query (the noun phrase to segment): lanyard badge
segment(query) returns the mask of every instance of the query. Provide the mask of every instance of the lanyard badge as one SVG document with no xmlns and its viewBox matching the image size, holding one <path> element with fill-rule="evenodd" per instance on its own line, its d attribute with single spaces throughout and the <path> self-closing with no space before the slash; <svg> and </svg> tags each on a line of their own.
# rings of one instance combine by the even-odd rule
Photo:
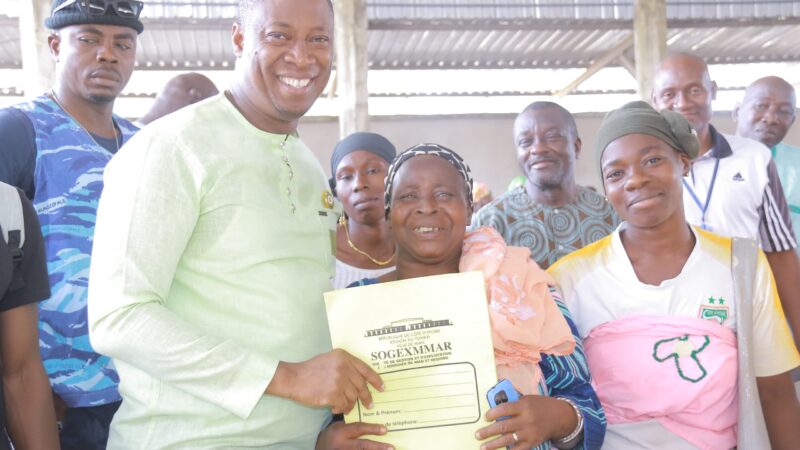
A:
<svg viewBox="0 0 800 450">
<path fill-rule="evenodd" d="M 706 197 L 705 203 L 701 203 L 698 197 L 692 187 L 685 179 L 682 180 L 685 188 L 691 197 L 701 213 L 701 228 L 708 231 L 713 231 L 710 225 L 706 223 L 706 213 L 710 204 L 711 199 L 715 184 L 719 165 L 719 158 L 715 158 L 715 163 Z"/>
</svg>

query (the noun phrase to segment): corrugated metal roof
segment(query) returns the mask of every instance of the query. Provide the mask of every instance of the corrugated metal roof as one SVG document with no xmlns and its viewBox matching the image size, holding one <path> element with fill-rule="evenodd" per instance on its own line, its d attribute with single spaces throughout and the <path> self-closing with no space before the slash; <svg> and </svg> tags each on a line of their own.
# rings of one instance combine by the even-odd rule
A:
<svg viewBox="0 0 800 450">
<path fill-rule="evenodd" d="M 633 16 L 633 0 L 408 0 L 404 1 L 390 0 L 367 0 L 370 19 L 562 19 L 584 20 L 589 19 L 619 19 L 630 20 Z M 711 19 L 791 16 L 800 14 L 800 5 L 797 1 L 781 0 L 667 0 L 667 14 L 670 19 L 692 18 Z"/>
<path fill-rule="evenodd" d="M 557 69 L 584 68 L 629 36 L 634 0 L 368 0 L 369 29 L 368 38 L 369 66 L 373 70 L 438 69 Z M 694 52 L 712 63 L 734 63 L 800 61 L 800 2 L 783 0 L 710 0 L 690 1 L 668 1 L 668 43 L 671 50 Z M 140 37 L 137 59 L 138 70 L 229 70 L 233 64 L 229 27 L 235 14 L 236 0 L 147 0 L 143 16 L 146 30 Z M 13 16 L 23 0 L 4 0 L 0 6 L 0 69 L 19 69 L 21 64 L 17 18 Z M 474 92 L 485 92 L 483 86 Z M 632 60 L 632 48 L 627 55 Z"/>
<path fill-rule="evenodd" d="M 522 68 L 587 67 L 598 57 L 624 40 L 630 31 L 626 29 L 509 29 L 472 30 L 439 29 L 427 30 L 395 30 L 371 29 L 368 35 L 369 66 L 373 69 L 405 69 Z M 233 63 L 230 39 L 230 23 L 218 19 L 190 21 L 160 19 L 146 21 L 146 32 L 141 35 L 137 55 L 137 68 L 154 70 L 184 68 L 195 70 L 228 69 Z M 800 19 L 782 20 L 785 25 L 747 26 L 743 25 L 695 28 L 673 28 L 668 31 L 670 49 L 696 53 L 710 62 L 730 63 L 790 61 L 800 60 L 800 46 L 796 44 L 800 31 Z M 18 68 L 22 66 L 16 19 L 0 19 L 0 68 Z"/>
<path fill-rule="evenodd" d="M 578 67 L 587 66 L 598 56 L 622 42 L 631 32 L 623 29 L 603 30 L 566 29 L 560 30 L 514 29 L 486 30 L 373 30 L 369 34 L 368 49 L 371 69 L 484 68 Z"/>
<path fill-rule="evenodd" d="M 0 16 L 0 68 L 14 68 L 21 67 L 20 35 L 18 21 L 16 18 L 12 18 Z"/>
</svg>

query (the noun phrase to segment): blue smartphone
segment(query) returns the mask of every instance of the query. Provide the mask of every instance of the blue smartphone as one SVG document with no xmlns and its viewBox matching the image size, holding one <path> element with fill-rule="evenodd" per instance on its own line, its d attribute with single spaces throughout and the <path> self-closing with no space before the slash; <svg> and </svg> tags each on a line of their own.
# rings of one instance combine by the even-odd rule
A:
<svg viewBox="0 0 800 450">
<path fill-rule="evenodd" d="M 487 392 L 487 399 L 491 409 L 503 403 L 510 402 L 515 402 L 519 400 L 520 395 L 516 390 L 508 379 L 502 379 Z M 505 420 L 510 416 L 504 416 L 497 419 L 498 420 Z"/>
</svg>

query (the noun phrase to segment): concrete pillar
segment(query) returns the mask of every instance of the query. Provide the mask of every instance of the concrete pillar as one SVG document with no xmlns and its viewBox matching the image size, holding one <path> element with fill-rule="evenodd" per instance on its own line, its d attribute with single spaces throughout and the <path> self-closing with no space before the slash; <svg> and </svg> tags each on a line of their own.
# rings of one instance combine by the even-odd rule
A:
<svg viewBox="0 0 800 450">
<path fill-rule="evenodd" d="M 340 112 L 339 121 L 340 138 L 357 131 L 367 131 L 369 126 L 367 78 L 368 70 L 367 39 L 367 19 L 366 0 L 338 0 L 333 2 L 335 11 L 336 82 Z"/>
<path fill-rule="evenodd" d="M 50 31 L 44 25 L 44 19 L 50 15 L 51 0 L 30 0 L 20 2 L 20 15 L 19 19 L 20 33 L 20 41 L 22 53 L 22 64 L 24 75 L 24 93 L 27 98 L 31 98 L 51 89 L 55 79 L 55 64 L 50 53 L 47 41 Z"/>
<path fill-rule="evenodd" d="M 649 101 L 653 83 L 653 78 L 657 65 L 666 54 L 667 28 L 667 17 L 666 0 L 636 0 L 634 10 L 634 20 L 633 20 L 636 74 L 639 95 L 642 100 Z"/>
</svg>

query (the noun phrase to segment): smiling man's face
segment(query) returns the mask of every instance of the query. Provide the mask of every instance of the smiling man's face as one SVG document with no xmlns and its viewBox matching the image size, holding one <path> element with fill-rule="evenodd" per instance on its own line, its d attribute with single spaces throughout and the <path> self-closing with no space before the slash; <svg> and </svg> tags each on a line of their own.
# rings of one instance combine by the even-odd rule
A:
<svg viewBox="0 0 800 450">
<path fill-rule="evenodd" d="M 514 138 L 517 151 L 517 162 L 531 184 L 539 188 L 544 189 L 561 186 L 567 181 L 574 179 L 574 171 L 575 161 L 580 150 L 580 140 L 562 111 L 554 107 L 543 107 L 535 109 L 529 109 L 520 114 L 515 121 L 514 128 Z"/>
<path fill-rule="evenodd" d="M 244 71 L 246 89 L 249 100 L 261 114 L 276 122 L 292 122 L 297 120 L 309 110 L 326 86 L 331 72 L 333 53 L 333 13 L 327 0 L 263 0 L 252 12 L 247 21 L 234 27 L 234 51 Z"/>
<path fill-rule="evenodd" d="M 700 135 L 704 134 L 708 127 L 712 116 L 712 103 L 716 96 L 717 86 L 710 78 L 707 67 L 701 59 L 692 55 L 679 54 L 667 58 L 661 62 L 654 77 L 652 97 L 652 103 L 656 110 L 660 111 L 666 109 L 681 113 L 689 122 L 693 129 Z"/>
</svg>

